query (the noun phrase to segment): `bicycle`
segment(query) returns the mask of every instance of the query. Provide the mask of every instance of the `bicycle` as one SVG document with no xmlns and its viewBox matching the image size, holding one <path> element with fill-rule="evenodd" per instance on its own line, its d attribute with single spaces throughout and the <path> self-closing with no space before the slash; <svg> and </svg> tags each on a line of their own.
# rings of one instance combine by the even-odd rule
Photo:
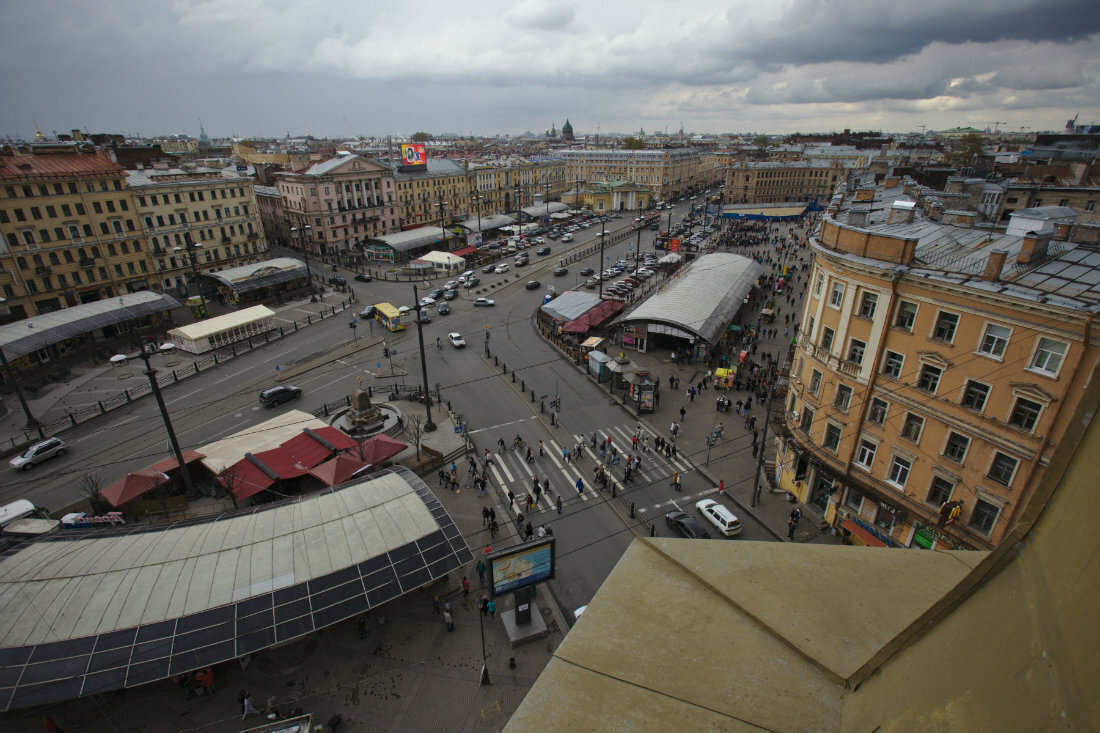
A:
<svg viewBox="0 0 1100 733">
<path fill-rule="evenodd" d="M 522 439 L 517 436 L 512 443 L 512 449 L 514 450 L 518 449 L 522 449 L 526 447 L 526 443 Z"/>
</svg>

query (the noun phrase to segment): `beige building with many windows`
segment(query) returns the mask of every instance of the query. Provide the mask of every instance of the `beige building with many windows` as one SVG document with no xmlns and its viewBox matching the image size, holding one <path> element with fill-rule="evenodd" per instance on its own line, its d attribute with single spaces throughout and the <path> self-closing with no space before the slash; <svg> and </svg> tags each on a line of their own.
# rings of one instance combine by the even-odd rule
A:
<svg viewBox="0 0 1100 733">
<path fill-rule="evenodd" d="M 126 173 L 109 154 L 86 143 L 35 144 L 20 152 L 7 145 L 0 152 L 0 267 L 0 287 L 9 312 L 5 320 L 12 321 L 147 288 L 155 278 L 147 238 L 140 221 L 132 191 L 126 187 Z"/>
<path fill-rule="evenodd" d="M 644 186 L 650 189 L 658 200 L 670 200 L 711 188 L 721 183 L 724 169 L 719 165 L 717 154 L 710 152 L 705 153 L 691 148 L 669 148 L 640 150 L 604 149 L 562 150 L 558 154 L 566 166 L 565 172 L 566 180 L 573 183 L 599 183 L 626 182 Z"/>
<path fill-rule="evenodd" d="M 781 162 L 753 162 L 736 164 L 726 170 L 725 183 L 725 202 L 731 204 L 743 204 L 801 202 L 822 204 L 830 198 L 837 183 L 846 177 L 846 169 L 841 162 L 817 159 L 803 161 Z"/>
<path fill-rule="evenodd" d="M 1049 226 L 1009 227 L 1015 234 L 974 227 L 975 212 L 946 211 L 934 192 L 888 176 L 880 185 L 842 186 L 830 204 L 811 243 L 815 258 L 792 360 L 790 387 L 779 432 L 776 474 L 781 485 L 862 544 L 934 548 L 989 548 L 997 545 L 1028 502 L 1063 434 L 1098 360 L 1093 321 L 1100 302 L 1100 251 L 1096 225 L 1070 225 L 1052 213 Z"/>
<path fill-rule="evenodd" d="M 148 237 L 156 267 L 156 288 L 180 297 L 197 294 L 196 275 L 265 260 L 268 250 L 252 181 L 247 178 L 227 178 L 219 171 L 205 168 L 173 169 L 163 167 L 127 172 L 127 184 L 134 194 L 139 215 Z"/>
</svg>

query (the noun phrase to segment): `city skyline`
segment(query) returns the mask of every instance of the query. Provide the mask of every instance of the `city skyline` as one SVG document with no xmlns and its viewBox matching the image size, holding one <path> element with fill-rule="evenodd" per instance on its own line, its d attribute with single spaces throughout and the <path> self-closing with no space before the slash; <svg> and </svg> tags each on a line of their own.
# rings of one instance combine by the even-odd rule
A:
<svg viewBox="0 0 1100 733">
<path fill-rule="evenodd" d="M 763 6 L 743 2 L 611 3 L 592 8 L 569 2 L 487 3 L 472 14 L 450 4 L 427 2 L 414 14 L 383 5 L 343 6 L 322 0 L 284 5 L 260 0 L 156 3 L 115 0 L 89 6 L 69 0 L 57 0 L 44 12 L 32 4 L 10 3 L 0 8 L 4 28 L 14 29 L 0 51 L 11 80 L 0 122 L 0 135 L 32 139 L 36 122 L 45 135 L 72 129 L 142 135 L 197 134 L 200 122 L 211 137 L 272 137 L 312 135 L 327 138 L 413 134 L 518 135 L 571 121 L 577 134 L 686 131 L 705 134 L 814 132 L 845 129 L 901 132 L 970 126 L 1011 131 L 1060 130 L 1071 117 L 1085 124 L 1100 121 L 1100 15 L 1088 0 L 971 1 L 962 6 L 942 0 L 888 8 L 862 1 L 825 4 L 806 0 Z"/>
</svg>

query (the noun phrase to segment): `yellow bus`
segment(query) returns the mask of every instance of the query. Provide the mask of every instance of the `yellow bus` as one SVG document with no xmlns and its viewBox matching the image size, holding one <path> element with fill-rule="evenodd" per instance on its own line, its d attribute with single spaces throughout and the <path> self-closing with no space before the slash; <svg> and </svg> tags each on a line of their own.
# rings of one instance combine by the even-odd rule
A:
<svg viewBox="0 0 1100 733">
<path fill-rule="evenodd" d="M 406 329 L 404 314 L 400 312 L 398 308 L 389 303 L 379 303 L 375 305 L 375 317 L 378 322 L 393 332 Z"/>
</svg>

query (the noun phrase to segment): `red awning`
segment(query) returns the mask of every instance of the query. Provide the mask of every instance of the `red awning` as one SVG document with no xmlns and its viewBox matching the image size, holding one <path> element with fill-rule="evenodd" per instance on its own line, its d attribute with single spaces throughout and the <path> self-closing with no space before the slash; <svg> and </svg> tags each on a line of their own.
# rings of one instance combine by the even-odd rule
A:
<svg viewBox="0 0 1100 733">
<path fill-rule="evenodd" d="M 605 300 L 586 312 L 578 318 L 565 324 L 562 328 L 563 333 L 587 333 L 590 327 L 598 326 L 621 311 L 624 306 L 623 302 L 615 300 Z"/>
<path fill-rule="evenodd" d="M 341 453 L 325 463 L 310 469 L 308 473 L 322 481 L 329 486 L 334 486 L 349 480 L 358 473 L 372 465 L 362 461 L 347 453 Z"/>
<path fill-rule="evenodd" d="M 254 457 L 275 472 L 280 480 L 285 480 L 303 475 L 313 466 L 308 466 L 301 463 L 291 454 L 281 447 L 254 454 Z"/>
<path fill-rule="evenodd" d="M 873 547 L 887 547 L 885 543 L 863 528 L 851 519 L 846 519 L 841 523 L 841 527 L 851 533 L 854 544 L 856 544 Z"/>
<path fill-rule="evenodd" d="M 315 434 L 329 443 L 335 446 L 337 451 L 346 450 L 355 446 L 358 444 L 356 440 L 345 433 L 334 427 L 327 426 L 322 428 L 310 429 L 304 429 L 307 434 Z"/>
<path fill-rule="evenodd" d="M 456 256 L 463 257 L 476 253 L 478 250 L 476 246 L 470 246 L 461 248 L 448 253 Z"/>
<path fill-rule="evenodd" d="M 149 469 L 154 471 L 167 472 L 174 470 L 178 467 L 178 463 L 174 455 L 150 466 Z M 195 451 L 184 451 L 182 455 L 185 465 L 195 462 L 205 457 L 205 454 Z"/>
<path fill-rule="evenodd" d="M 316 466 L 331 458 L 334 452 L 330 447 L 319 441 L 311 435 L 304 432 L 284 442 L 277 448 L 273 450 L 284 454 L 292 458 L 294 463 L 300 464 L 306 469 Z"/>
<path fill-rule="evenodd" d="M 400 442 L 383 434 L 379 434 L 363 442 L 360 456 L 363 461 L 376 465 L 399 453 L 406 448 L 406 444 Z"/>
<path fill-rule="evenodd" d="M 113 506 L 118 507 L 139 497 L 153 488 L 168 482 L 170 478 L 162 472 L 147 468 L 128 474 L 123 478 L 102 489 L 99 493 Z"/>
<path fill-rule="evenodd" d="M 223 477 L 226 472 L 231 472 L 232 476 L 230 480 L 232 492 L 238 501 L 242 501 L 270 487 L 275 483 L 275 479 L 270 476 L 246 457 L 226 469 L 219 478 L 222 484 L 227 484 Z"/>
</svg>

